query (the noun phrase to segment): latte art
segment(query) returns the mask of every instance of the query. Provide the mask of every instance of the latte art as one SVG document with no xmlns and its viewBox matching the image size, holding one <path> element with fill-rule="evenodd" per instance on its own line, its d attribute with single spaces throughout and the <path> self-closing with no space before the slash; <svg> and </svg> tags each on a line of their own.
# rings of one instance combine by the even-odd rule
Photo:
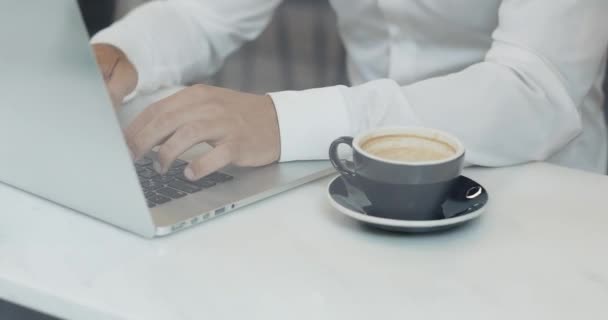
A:
<svg viewBox="0 0 608 320">
<path fill-rule="evenodd" d="M 368 139 L 361 144 L 361 148 L 365 151 L 377 157 L 387 160 L 405 162 L 419 162 L 443 160 L 451 157 L 456 154 L 456 149 L 446 142 L 432 138 L 408 134 L 378 136 Z"/>
<path fill-rule="evenodd" d="M 402 147 L 404 148 L 387 149 L 373 150 L 372 154 L 381 158 L 385 159 L 398 161 L 417 162 L 430 161 L 439 160 L 447 158 L 453 154 L 448 152 L 443 152 L 422 147 Z"/>
</svg>

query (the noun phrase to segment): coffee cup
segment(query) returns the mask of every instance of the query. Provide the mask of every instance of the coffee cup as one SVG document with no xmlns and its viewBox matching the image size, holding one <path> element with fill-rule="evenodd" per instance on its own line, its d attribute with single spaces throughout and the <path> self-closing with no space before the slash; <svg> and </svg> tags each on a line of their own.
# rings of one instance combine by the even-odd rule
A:
<svg viewBox="0 0 608 320">
<path fill-rule="evenodd" d="M 465 149 L 462 143 L 453 135 L 436 129 L 417 127 L 393 127 L 373 129 L 353 137 L 341 137 L 332 142 L 329 151 L 330 160 L 339 173 L 352 185 L 362 191 L 371 203 L 368 214 L 384 218 L 404 220 L 433 220 L 443 218 L 442 205 L 449 195 L 454 182 L 461 174 L 464 161 Z M 338 148 L 343 143 L 353 148 L 353 162 L 339 159 Z"/>
</svg>

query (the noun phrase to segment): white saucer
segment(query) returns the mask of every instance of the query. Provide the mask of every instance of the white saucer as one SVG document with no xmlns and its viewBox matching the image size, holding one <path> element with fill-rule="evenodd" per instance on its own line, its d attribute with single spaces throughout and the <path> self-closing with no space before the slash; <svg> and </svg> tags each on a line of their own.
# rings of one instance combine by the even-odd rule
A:
<svg viewBox="0 0 608 320">
<path fill-rule="evenodd" d="M 328 198 L 331 205 L 341 213 L 362 223 L 378 228 L 393 231 L 416 233 L 438 231 L 452 228 L 466 223 L 480 216 L 484 211 L 488 198 L 487 192 L 483 189 L 481 195 L 472 200 L 466 202 L 466 206 L 462 212 L 454 215 L 450 218 L 434 220 L 400 220 L 383 218 L 370 215 L 363 209 L 370 205 L 369 202 L 363 193 L 345 180 L 342 176 L 338 176 L 329 183 L 327 191 Z M 479 185 L 471 179 L 462 176 L 459 178 L 470 186 L 473 183 Z M 458 187 L 460 184 L 456 182 L 455 186 Z"/>
</svg>

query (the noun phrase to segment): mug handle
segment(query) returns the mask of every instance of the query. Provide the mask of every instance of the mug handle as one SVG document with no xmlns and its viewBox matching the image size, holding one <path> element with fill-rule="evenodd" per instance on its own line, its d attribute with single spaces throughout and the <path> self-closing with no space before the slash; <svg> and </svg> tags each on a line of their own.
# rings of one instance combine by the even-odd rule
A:
<svg viewBox="0 0 608 320">
<path fill-rule="evenodd" d="M 329 158 L 332 164 L 338 172 L 348 178 L 352 178 L 356 176 L 355 172 L 352 168 L 348 168 L 343 161 L 339 158 L 338 153 L 338 148 L 340 144 L 348 144 L 352 149 L 353 137 L 339 137 L 331 143 L 329 150 Z"/>
</svg>

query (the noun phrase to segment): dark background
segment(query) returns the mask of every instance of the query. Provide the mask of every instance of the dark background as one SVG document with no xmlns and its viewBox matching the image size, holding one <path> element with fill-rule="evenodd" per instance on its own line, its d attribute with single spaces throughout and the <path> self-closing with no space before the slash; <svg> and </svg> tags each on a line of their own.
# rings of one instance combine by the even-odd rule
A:
<svg viewBox="0 0 608 320">
<path fill-rule="evenodd" d="M 111 24 L 114 18 L 114 13 L 116 9 L 116 4 L 114 0 L 80 0 L 78 1 L 87 28 L 90 36 Z"/>
</svg>

